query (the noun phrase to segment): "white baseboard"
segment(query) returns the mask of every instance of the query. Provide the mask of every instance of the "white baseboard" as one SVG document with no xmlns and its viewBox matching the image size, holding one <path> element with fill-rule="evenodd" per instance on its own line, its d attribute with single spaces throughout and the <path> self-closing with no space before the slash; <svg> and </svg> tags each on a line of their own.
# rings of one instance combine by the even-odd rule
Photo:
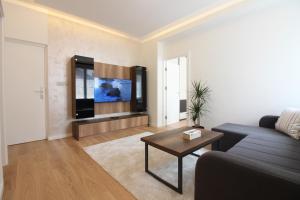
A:
<svg viewBox="0 0 300 200">
<path fill-rule="evenodd" d="M 4 181 L 2 180 L 0 184 L 0 193 L 1 197 L 0 195 L 0 200 L 4 199 L 3 198 L 4 186 Z"/>
<path fill-rule="evenodd" d="M 187 112 L 183 112 L 179 114 L 179 116 L 180 120 L 187 119 Z"/>
<path fill-rule="evenodd" d="M 66 133 L 64 134 L 60 134 L 48 136 L 48 138 L 47 138 L 49 141 L 59 139 L 68 138 L 66 137 L 70 137 L 73 135 L 70 133 Z"/>
</svg>

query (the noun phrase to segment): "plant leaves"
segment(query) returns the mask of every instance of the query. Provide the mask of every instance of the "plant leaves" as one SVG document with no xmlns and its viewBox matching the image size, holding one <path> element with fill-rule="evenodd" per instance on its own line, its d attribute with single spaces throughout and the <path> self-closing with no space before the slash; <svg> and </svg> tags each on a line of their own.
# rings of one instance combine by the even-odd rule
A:
<svg viewBox="0 0 300 200">
<path fill-rule="evenodd" d="M 190 105 L 188 109 L 190 113 L 191 118 L 194 122 L 196 121 L 198 117 L 203 116 L 208 110 L 206 107 L 206 105 L 209 99 L 211 91 L 208 86 L 200 81 L 193 81 L 192 84 L 193 89 L 191 92 L 191 101 Z"/>
</svg>

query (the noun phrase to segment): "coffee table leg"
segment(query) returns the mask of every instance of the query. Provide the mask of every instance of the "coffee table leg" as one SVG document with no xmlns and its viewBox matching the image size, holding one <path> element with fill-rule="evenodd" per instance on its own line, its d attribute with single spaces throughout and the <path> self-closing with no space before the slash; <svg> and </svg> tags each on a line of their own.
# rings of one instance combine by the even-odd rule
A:
<svg viewBox="0 0 300 200">
<path fill-rule="evenodd" d="M 149 144 L 145 143 L 145 171 L 148 172 L 148 145 Z"/>
<path fill-rule="evenodd" d="M 179 193 L 182 194 L 182 170 L 183 172 L 182 165 L 182 157 L 178 157 L 178 183 L 177 187 L 168 182 L 152 172 L 148 169 L 148 144 L 145 143 L 145 172 L 149 174 L 156 179 L 167 186 Z"/>
<path fill-rule="evenodd" d="M 178 192 L 182 194 L 182 157 L 178 157 Z"/>
</svg>

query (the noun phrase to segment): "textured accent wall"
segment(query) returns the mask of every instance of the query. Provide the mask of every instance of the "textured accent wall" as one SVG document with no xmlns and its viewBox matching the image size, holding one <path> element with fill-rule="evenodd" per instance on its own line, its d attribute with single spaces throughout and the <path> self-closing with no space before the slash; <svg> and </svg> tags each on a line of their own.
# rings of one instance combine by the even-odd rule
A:
<svg viewBox="0 0 300 200">
<path fill-rule="evenodd" d="M 48 115 L 48 136 L 50 139 L 64 136 L 71 133 L 71 93 L 70 68 L 71 68 L 70 59 L 74 54 L 91 57 L 94 57 L 96 62 L 106 63 L 125 66 L 131 66 L 140 64 L 139 56 L 140 49 L 141 47 L 139 43 L 134 41 L 115 36 L 92 28 L 87 27 L 71 22 L 54 17 L 49 16 L 48 51 L 48 102 L 49 106 Z"/>
</svg>

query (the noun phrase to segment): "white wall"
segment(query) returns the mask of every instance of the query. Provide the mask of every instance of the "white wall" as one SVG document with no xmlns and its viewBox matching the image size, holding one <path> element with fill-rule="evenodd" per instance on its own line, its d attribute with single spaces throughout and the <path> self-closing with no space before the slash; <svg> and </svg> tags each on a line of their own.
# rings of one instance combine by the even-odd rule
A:
<svg viewBox="0 0 300 200">
<path fill-rule="evenodd" d="M 41 44 L 48 44 L 48 26 L 47 22 L 49 17 L 45 14 L 31 10 L 31 9 L 26 8 L 9 3 L 5 2 L 4 6 L 5 10 L 5 37 L 12 38 L 20 40 L 28 41 Z"/>
<path fill-rule="evenodd" d="M 299 57 L 300 47 L 300 28 L 299 24 L 300 14 L 300 1 L 294 0 L 286 1 L 282 1 L 273 0 L 266 6 L 249 9 L 245 13 L 236 15 L 226 16 L 222 15 L 218 18 L 212 20 L 205 23 L 195 31 L 177 36 L 166 41 L 164 52 L 166 58 L 173 57 L 190 52 L 190 62 L 191 80 L 197 80 L 206 81 L 212 92 L 210 103 L 210 113 L 203 119 L 203 125 L 208 128 L 212 127 L 225 122 L 232 122 L 253 125 L 257 125 L 259 118 L 264 115 L 269 114 L 274 114 L 278 115 L 285 107 L 300 107 L 300 80 L 299 76 L 300 72 L 300 61 Z"/>
<path fill-rule="evenodd" d="M 157 122 L 157 92 L 157 80 L 158 82 L 157 73 L 157 63 L 158 51 L 158 47 L 156 42 L 147 42 L 142 45 L 141 50 L 141 62 L 143 66 L 147 66 L 147 104 L 149 115 L 150 115 L 149 122 L 152 126 L 156 126 Z"/>
</svg>

